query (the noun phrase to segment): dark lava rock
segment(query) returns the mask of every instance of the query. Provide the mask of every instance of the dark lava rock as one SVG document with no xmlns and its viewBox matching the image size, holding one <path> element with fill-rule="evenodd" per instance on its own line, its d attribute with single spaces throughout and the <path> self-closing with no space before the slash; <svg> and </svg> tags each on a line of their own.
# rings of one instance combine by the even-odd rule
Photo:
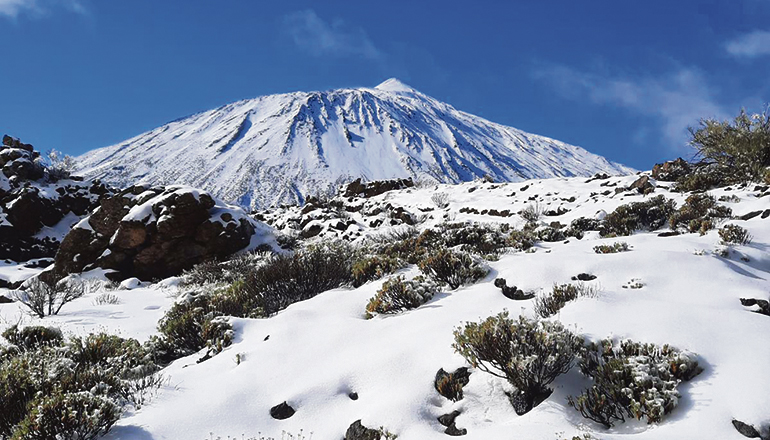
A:
<svg viewBox="0 0 770 440">
<path fill-rule="evenodd" d="M 576 276 L 571 277 L 572 280 L 587 281 L 591 281 L 596 279 L 598 277 L 594 275 L 586 273 L 581 273 Z"/>
<path fill-rule="evenodd" d="M 644 175 L 632 183 L 629 187 L 630 190 L 635 190 L 641 194 L 647 194 L 653 191 L 655 187 L 650 181 L 650 177 L 645 175 Z"/>
<path fill-rule="evenodd" d="M 453 424 L 448 427 L 444 431 L 446 435 L 453 436 L 463 436 L 467 434 L 467 429 L 464 428 L 460 429 L 457 428 L 456 425 Z"/>
<path fill-rule="evenodd" d="M 434 379 L 434 387 L 441 396 L 453 401 L 460 401 L 463 397 L 463 387 L 469 383 L 470 372 L 468 368 L 462 367 L 451 373 L 449 373 L 442 369 L 439 369 Z"/>
<path fill-rule="evenodd" d="M 732 422 L 733 425 L 738 432 L 744 436 L 750 438 L 761 438 L 760 434 L 757 429 L 753 426 L 745 423 L 741 421 L 733 419 Z"/>
<path fill-rule="evenodd" d="M 665 231 L 667 232 L 662 232 L 657 235 L 660 237 L 668 237 L 677 236 L 681 234 L 679 231 Z"/>
<path fill-rule="evenodd" d="M 348 394 L 348 396 L 349 398 L 354 401 L 358 400 L 359 397 L 357 393 L 356 392 L 352 392 Z"/>
<path fill-rule="evenodd" d="M 770 217 L 770 209 L 766 209 L 761 215 L 762 220 L 763 219 L 767 219 L 766 218 Z"/>
<path fill-rule="evenodd" d="M 231 209 L 219 204 L 207 193 L 184 187 L 154 188 L 134 186 L 102 200 L 94 212 L 66 235 L 56 255 L 53 271 L 46 272 L 45 276 L 50 280 L 96 268 L 111 269 L 113 279 L 136 277 L 146 281 L 174 276 L 200 262 L 229 256 L 247 246 L 255 232 L 255 223 L 239 208 Z"/>
<path fill-rule="evenodd" d="M 439 423 L 446 427 L 444 433 L 451 436 L 462 436 L 467 434 L 467 429 L 458 429 L 455 423 L 455 419 L 462 413 L 458 410 L 456 410 L 451 413 L 447 414 L 441 416 L 437 419 Z"/>
<path fill-rule="evenodd" d="M 503 278 L 498 278 L 494 280 L 494 285 L 502 290 L 503 295 L 508 298 L 514 300 L 527 300 L 532 298 L 535 296 L 534 293 L 526 293 L 515 286 L 507 286 L 507 281 Z"/>
<path fill-rule="evenodd" d="M 763 213 L 762 209 L 757 211 L 753 211 L 738 217 L 737 218 L 744 221 L 749 220 L 762 214 L 764 214 Z"/>
<path fill-rule="evenodd" d="M 405 179 L 397 179 L 377 181 L 363 183 L 360 177 L 346 186 L 343 196 L 346 197 L 355 197 L 355 196 L 367 198 L 373 197 L 384 193 L 388 191 L 413 187 L 414 183 L 411 178 Z"/>
<path fill-rule="evenodd" d="M 653 167 L 651 175 L 655 180 L 667 182 L 674 182 L 683 177 L 691 172 L 691 167 L 688 162 L 681 158 L 677 158 L 676 160 L 657 164 Z"/>
<path fill-rule="evenodd" d="M 770 302 L 766 300 L 750 298 L 739 298 L 742 305 L 747 307 L 751 306 L 755 306 L 755 305 L 759 307 L 758 313 L 770 316 Z"/>
<path fill-rule="evenodd" d="M 13 300 L 3 295 L 0 295 L 0 304 L 5 304 L 12 303 L 13 301 Z"/>
<path fill-rule="evenodd" d="M 270 410 L 270 414 L 274 419 L 281 420 L 287 419 L 293 416 L 296 412 L 288 403 L 284 401 L 284 402 L 271 408 Z"/>
<path fill-rule="evenodd" d="M 377 430 L 368 428 L 362 425 L 361 420 L 358 420 L 350 425 L 345 435 L 344 440 L 381 440 L 382 434 Z"/>
</svg>

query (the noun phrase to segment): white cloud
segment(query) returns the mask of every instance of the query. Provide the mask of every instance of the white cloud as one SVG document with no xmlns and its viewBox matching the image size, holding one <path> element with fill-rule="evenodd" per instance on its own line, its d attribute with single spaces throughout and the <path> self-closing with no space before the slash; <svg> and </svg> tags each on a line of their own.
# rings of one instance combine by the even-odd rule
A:
<svg viewBox="0 0 770 440">
<path fill-rule="evenodd" d="M 754 58 L 762 56 L 770 56 L 770 31 L 755 30 L 755 31 L 742 35 L 728 42 L 724 46 L 725 50 L 731 55 L 735 57 L 750 58 Z"/>
<path fill-rule="evenodd" d="M 712 95 L 712 88 L 700 72 L 694 69 L 683 68 L 662 77 L 643 77 L 639 78 L 617 77 L 588 72 L 583 72 L 564 66 L 552 66 L 548 68 L 535 70 L 534 77 L 550 82 L 561 95 L 573 99 L 582 99 L 587 98 L 594 104 L 616 106 L 656 121 L 656 128 L 670 147 L 679 148 L 685 146 L 688 136 L 687 128 L 696 125 L 700 118 L 714 117 L 725 120 L 729 116 Z"/>
<path fill-rule="evenodd" d="M 80 0 L 0 0 L 0 16 L 4 16 L 12 18 L 16 18 L 21 14 L 27 14 L 38 17 L 47 14 L 54 8 L 63 8 L 76 13 L 82 14 L 86 14 L 87 10 L 84 5 Z"/>
<path fill-rule="evenodd" d="M 348 27 L 340 20 L 329 23 L 320 18 L 313 10 L 304 10 L 287 15 L 284 19 L 286 29 L 296 45 L 316 56 L 328 55 L 341 57 L 356 56 L 374 60 L 381 60 L 385 54 L 375 46 L 364 31 L 359 28 L 354 29 Z"/>
</svg>

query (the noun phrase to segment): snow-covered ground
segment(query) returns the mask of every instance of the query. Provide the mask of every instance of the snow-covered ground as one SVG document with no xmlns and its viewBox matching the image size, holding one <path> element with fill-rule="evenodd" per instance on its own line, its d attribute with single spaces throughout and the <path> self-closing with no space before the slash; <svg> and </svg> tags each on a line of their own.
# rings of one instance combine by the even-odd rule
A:
<svg viewBox="0 0 770 440">
<path fill-rule="evenodd" d="M 768 299 L 770 270 L 770 219 L 757 216 L 747 221 L 729 220 L 748 229 L 754 238 L 751 244 L 731 247 L 726 258 L 713 252 L 721 247 L 717 231 L 660 238 L 657 231 L 607 240 L 589 232 L 582 240 L 537 244 L 535 253 L 512 252 L 489 264 L 492 272 L 479 283 L 437 295 L 427 304 L 402 314 L 364 319 L 364 308 L 384 280 L 353 289 L 335 289 L 294 305 L 268 319 L 233 319 L 235 343 L 210 360 L 196 365 L 197 355 L 177 360 L 163 372 L 170 382 L 151 403 L 121 419 L 107 439 L 201 439 L 266 435 L 280 438 L 283 431 L 323 440 L 339 440 L 353 421 L 360 419 L 366 427 L 383 426 L 404 440 L 446 439 L 437 417 L 457 409 L 462 411 L 455 424 L 468 430 L 468 439 L 563 439 L 587 432 L 600 439 L 743 439 L 730 423 L 733 417 L 758 426 L 770 422 L 770 319 L 740 305 L 740 297 Z M 570 302 L 553 318 L 590 339 L 613 337 L 673 346 L 696 353 L 705 372 L 679 387 L 682 396 L 679 406 L 658 425 L 627 422 L 608 430 L 583 418 L 565 402 L 568 395 L 577 395 L 589 382 L 575 369 L 555 381 L 555 393 L 525 416 L 517 416 L 504 393 L 510 385 L 480 371 L 473 371 L 463 400 L 453 403 L 436 393 L 432 382 L 438 369 L 451 370 L 466 364 L 452 349 L 452 330 L 467 321 L 477 321 L 506 309 L 514 315 L 534 316 L 533 301 L 512 301 L 491 283 L 498 276 L 524 290 L 548 291 L 556 283 L 568 283 L 571 277 L 583 272 L 597 275 L 598 296 Z M 374 199 L 415 210 L 430 207 L 433 192 L 447 192 L 450 204 L 446 210 L 435 209 L 420 227 L 440 223 L 445 212 L 455 221 L 509 222 L 521 227 L 521 216 L 497 217 L 458 212 L 462 207 L 518 211 L 536 202 L 546 209 L 566 208 L 570 212 L 541 220 L 568 224 L 573 218 L 611 211 L 621 204 L 643 200 L 643 195 L 614 194 L 614 188 L 631 184 L 637 176 L 585 182 L 585 178 L 553 179 L 501 184 L 479 182 L 389 192 Z M 103 330 L 143 340 L 153 334 L 158 320 L 174 300 L 175 288 L 156 285 L 112 292 L 121 300 L 117 305 L 94 305 L 95 293 L 66 305 L 60 315 L 42 321 L 76 334 Z M 723 202 L 737 215 L 770 208 L 770 197 L 758 198 L 754 187 L 715 190 L 713 196 L 736 195 L 740 201 Z M 269 409 L 285 400 L 298 411 L 293 417 L 279 422 L 269 416 Z M 15 323 L 23 313 L 17 304 L 0 305 L 0 326 Z M 632 250 L 616 254 L 595 254 L 594 245 L 626 241 Z M 653 195 L 663 194 L 681 204 L 686 196 L 658 188 Z M 640 289 L 623 288 L 633 280 L 644 284 Z M 350 392 L 358 393 L 358 401 L 348 398 Z M 414 275 L 416 268 L 409 267 L 403 272 Z M 24 316 L 26 324 L 37 321 Z"/>
</svg>

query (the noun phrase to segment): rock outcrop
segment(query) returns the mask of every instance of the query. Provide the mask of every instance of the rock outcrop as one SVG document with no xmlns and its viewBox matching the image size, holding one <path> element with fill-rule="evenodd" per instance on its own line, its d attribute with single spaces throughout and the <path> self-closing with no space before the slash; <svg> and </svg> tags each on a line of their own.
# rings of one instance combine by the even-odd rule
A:
<svg viewBox="0 0 770 440">
<path fill-rule="evenodd" d="M 23 261 L 54 256 L 61 240 L 68 229 L 82 217 L 86 215 L 97 205 L 100 198 L 112 194 L 113 190 L 97 181 L 84 181 L 78 177 L 71 177 L 63 170 L 49 168 L 38 152 L 30 145 L 6 135 L 0 148 L 0 218 L 0 259 Z"/>
<path fill-rule="evenodd" d="M 270 236 L 267 227 L 251 219 L 239 208 L 227 205 L 213 198 L 206 192 L 183 186 L 157 187 L 152 188 L 140 185 L 131 187 L 101 201 L 97 208 L 70 231 L 64 239 L 56 256 L 53 270 L 43 273 L 47 277 L 56 278 L 97 268 L 112 270 L 107 276 L 115 280 L 136 277 L 142 280 L 152 280 L 176 275 L 198 263 L 211 259 L 222 258 L 248 247 L 257 232 L 266 239 Z"/>
</svg>

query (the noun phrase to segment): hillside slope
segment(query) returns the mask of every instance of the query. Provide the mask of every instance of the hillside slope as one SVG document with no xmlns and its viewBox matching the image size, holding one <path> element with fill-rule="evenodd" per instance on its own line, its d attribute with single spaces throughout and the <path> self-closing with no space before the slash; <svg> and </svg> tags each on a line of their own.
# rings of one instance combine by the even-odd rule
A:
<svg viewBox="0 0 770 440">
<path fill-rule="evenodd" d="M 226 201 L 253 208 L 302 203 L 307 196 L 328 192 L 339 184 L 359 178 L 370 180 L 411 177 L 445 183 L 457 183 L 488 175 L 497 181 L 518 181 L 523 179 L 581 175 L 591 175 L 595 173 L 626 174 L 632 170 L 577 147 L 491 122 L 458 110 L 392 79 L 374 88 L 343 89 L 324 92 L 300 92 L 267 96 L 241 101 L 174 121 L 116 145 L 95 150 L 79 157 L 79 172 L 91 178 L 97 177 L 122 188 L 140 182 L 155 185 L 183 184 L 201 188 Z"/>
<path fill-rule="evenodd" d="M 338 288 L 295 304 L 267 319 L 231 319 L 235 332 L 233 345 L 206 362 L 196 363 L 202 353 L 177 360 L 162 372 L 170 379 L 156 398 L 139 410 L 126 414 L 106 438 L 139 440 L 232 438 L 341 439 L 349 425 L 357 420 L 370 427 L 384 426 L 401 440 L 447 439 L 437 417 L 459 410 L 456 426 L 467 430 L 466 439 L 564 440 L 586 433 L 596 439 L 637 440 L 706 438 L 736 440 L 743 438 L 731 425 L 733 417 L 762 428 L 770 421 L 769 406 L 770 318 L 741 305 L 740 297 L 768 299 L 770 211 L 767 207 L 768 188 L 752 185 L 711 191 L 737 217 L 726 222 L 744 227 L 754 236 L 750 244 L 723 246 L 716 229 L 701 234 L 658 235 L 668 229 L 615 238 L 601 238 L 597 232 L 587 232 L 584 237 L 538 243 L 532 252 L 510 252 L 489 263 L 492 272 L 478 283 L 442 292 L 414 310 L 364 319 L 366 303 L 384 283 L 381 279 L 356 288 Z M 472 368 L 464 399 L 454 403 L 440 396 L 432 386 L 438 368 L 450 371 L 468 364 L 452 349 L 452 329 L 508 309 L 512 315 L 535 316 L 534 300 L 516 301 L 506 298 L 493 283 L 496 277 L 541 296 L 580 273 L 593 274 L 597 295 L 571 301 L 552 318 L 592 341 L 607 337 L 670 345 L 694 353 L 704 372 L 679 387 L 679 404 L 661 423 L 649 425 L 632 420 L 609 429 L 585 419 L 566 402 L 591 383 L 574 368 L 553 383 L 554 394 L 523 417 L 515 413 L 505 393 L 512 388 L 506 381 Z M 621 205 L 651 198 L 626 189 L 637 176 L 587 181 L 583 178 L 551 179 L 504 184 L 475 182 L 391 191 L 366 200 L 363 209 L 345 214 L 360 239 L 404 227 L 389 225 L 390 213 L 400 208 L 422 214 L 417 228 L 433 227 L 447 220 L 504 223 L 520 228 L 525 222 L 517 212 L 536 204 L 548 213 L 539 219 L 543 227 L 555 221 L 565 225 L 580 217 L 599 218 Z M 168 281 L 132 290 L 113 290 L 121 304 L 93 305 L 93 296 L 76 300 L 59 316 L 44 321 L 78 334 L 104 330 L 145 340 L 155 332 L 156 323 L 178 294 Z M 299 207 L 274 211 L 269 219 L 277 229 L 288 230 L 301 214 Z M 274 420 L 269 409 L 286 400 L 297 412 L 288 420 Z M 614 254 L 597 254 L 594 246 L 626 241 L 631 250 Z M 682 206 L 687 196 L 658 184 L 652 196 L 663 195 Z M 16 322 L 21 310 L 14 304 L 0 306 L 0 322 Z M 437 208 L 431 200 L 434 193 L 446 194 L 447 208 Z M 413 265 L 398 273 L 411 277 L 419 272 Z M 371 227 L 370 216 L 378 216 L 384 221 Z M 372 215 L 376 204 L 384 209 Z"/>
</svg>

